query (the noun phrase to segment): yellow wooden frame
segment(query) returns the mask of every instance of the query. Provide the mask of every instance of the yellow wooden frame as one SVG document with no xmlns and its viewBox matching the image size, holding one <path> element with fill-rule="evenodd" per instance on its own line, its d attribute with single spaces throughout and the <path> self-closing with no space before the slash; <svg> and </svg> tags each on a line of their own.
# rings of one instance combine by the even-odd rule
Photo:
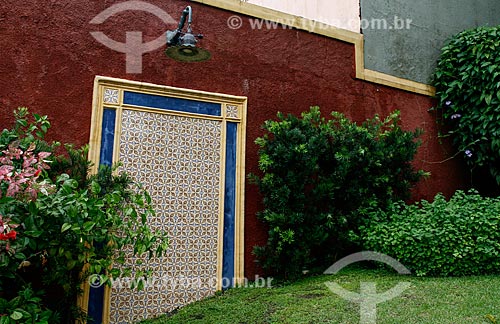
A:
<svg viewBox="0 0 500 324">
<path fill-rule="evenodd" d="M 322 23 L 315 23 L 315 21 L 305 18 L 285 13 L 246 2 L 235 0 L 192 0 L 192 1 L 212 6 L 226 10 L 258 18 L 276 22 L 289 22 L 290 26 L 295 28 L 346 42 L 354 45 L 355 49 L 355 60 L 356 78 L 367 81 L 407 91 L 431 96 L 435 96 L 435 88 L 429 85 L 422 83 L 397 77 L 373 70 L 365 69 L 364 64 L 364 37 L 362 34 L 339 28 Z"/>
<path fill-rule="evenodd" d="M 222 279 L 223 234 L 224 206 L 225 153 L 226 123 L 231 122 L 238 123 L 237 138 L 236 166 L 235 221 L 235 238 L 234 275 L 237 283 L 242 282 L 244 277 L 244 204 L 245 166 L 246 121 L 247 109 L 247 97 L 236 96 L 179 88 L 157 85 L 153 84 L 107 77 L 97 76 L 94 82 L 93 105 L 89 146 L 89 160 L 93 163 L 92 172 L 96 173 L 100 159 L 100 151 L 102 132 L 102 120 L 104 108 L 116 109 L 116 120 L 120 120 L 123 109 L 146 111 L 164 114 L 183 116 L 221 121 L 221 163 L 220 167 L 221 191 L 219 202 L 218 256 L 217 263 L 217 278 Z M 127 90 L 149 94 L 216 103 L 221 103 L 221 116 L 209 116 L 185 112 L 171 111 L 160 109 L 133 106 L 123 104 L 123 93 Z M 104 289 L 103 324 L 108 324 L 110 320 L 110 302 L 111 290 L 108 286 Z M 82 284 L 83 294 L 78 299 L 78 306 L 87 313 L 90 287 L 86 281 Z M 119 161 L 119 139 L 121 132 L 121 123 L 115 122 L 115 137 L 113 153 L 113 162 Z M 119 91 L 117 104 L 104 103 L 104 89 L 114 89 Z M 238 118 L 226 117 L 226 105 L 238 106 Z M 221 290 L 221 280 L 218 280 L 217 290 Z"/>
</svg>

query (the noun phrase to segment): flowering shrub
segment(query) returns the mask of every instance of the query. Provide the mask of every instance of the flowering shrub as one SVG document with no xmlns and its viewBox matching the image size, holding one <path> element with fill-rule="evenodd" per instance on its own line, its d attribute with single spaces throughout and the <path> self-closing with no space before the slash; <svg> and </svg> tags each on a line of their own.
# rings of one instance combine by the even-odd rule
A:
<svg viewBox="0 0 500 324">
<path fill-rule="evenodd" d="M 455 146 L 471 169 L 478 168 L 487 170 L 500 186 L 500 125 L 499 121 L 500 101 L 500 60 L 498 54 L 500 50 L 500 26 L 496 27 L 482 27 L 462 32 L 452 38 L 448 44 L 443 48 L 435 71 L 433 84 L 436 88 L 436 96 L 439 100 L 440 116 L 443 122 L 448 128 L 447 135 L 451 137 Z"/>
<path fill-rule="evenodd" d="M 77 295 L 80 291 L 80 284 L 92 274 L 101 274 L 106 283 L 110 283 L 112 277 L 131 274 L 131 270 L 111 266 L 124 262 L 124 247 L 130 246 L 135 256 L 144 254 L 162 256 L 167 247 L 167 239 L 164 233 L 152 232 L 147 223 L 148 218 L 154 214 L 150 196 L 124 174 L 115 174 L 116 168 L 101 167 L 96 175 L 88 176 L 87 147 L 77 150 L 67 145 L 69 157 L 56 156 L 53 152 L 58 143 L 47 144 L 42 138 L 51 125 L 45 116 L 33 115 L 35 121 L 30 123 L 27 109 L 21 108 L 16 113 L 16 123 L 12 130 L 4 130 L 0 135 L 0 323 L 71 323 L 82 315 L 75 305 Z M 137 277 L 146 275 L 145 270 L 134 272 Z"/>
<path fill-rule="evenodd" d="M 9 218 L 4 218 L 1 214 L 0 216 L 0 258 L 3 256 L 3 252 L 8 253 L 10 250 L 10 242 L 16 240 L 17 231 L 16 233 L 15 229 L 20 225 L 18 224 L 13 224 Z"/>
<path fill-rule="evenodd" d="M 0 182 L 4 183 L 7 187 L 6 196 L 23 200 L 24 199 L 32 200 L 36 198 L 39 191 L 47 193 L 47 182 L 41 183 L 36 183 L 43 169 L 49 169 L 46 158 L 52 154 L 48 152 L 40 152 L 36 154 L 34 152 L 36 145 L 32 142 L 26 151 L 19 148 L 19 142 L 17 141 L 10 144 L 7 150 L 4 150 L 0 159 Z M 16 164 L 20 164 L 20 168 L 16 168 Z M 2 194 L 0 190 L 0 199 Z"/>
</svg>

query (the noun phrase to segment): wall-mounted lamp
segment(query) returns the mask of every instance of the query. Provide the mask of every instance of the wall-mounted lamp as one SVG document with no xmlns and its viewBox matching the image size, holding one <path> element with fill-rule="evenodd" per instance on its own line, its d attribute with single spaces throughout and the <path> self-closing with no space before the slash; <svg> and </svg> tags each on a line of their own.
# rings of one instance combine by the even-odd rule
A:
<svg viewBox="0 0 500 324">
<path fill-rule="evenodd" d="M 211 55 L 207 50 L 200 48 L 196 46 L 198 40 L 203 38 L 203 34 L 194 35 L 191 28 L 192 18 L 192 10 L 191 6 L 187 6 L 182 12 L 181 18 L 177 28 L 175 31 L 167 31 L 166 38 L 167 36 L 167 44 L 166 55 L 175 60 L 183 62 L 198 62 L 210 59 Z M 182 32 L 186 21 L 186 16 L 188 20 L 188 25 L 186 33 Z"/>
</svg>

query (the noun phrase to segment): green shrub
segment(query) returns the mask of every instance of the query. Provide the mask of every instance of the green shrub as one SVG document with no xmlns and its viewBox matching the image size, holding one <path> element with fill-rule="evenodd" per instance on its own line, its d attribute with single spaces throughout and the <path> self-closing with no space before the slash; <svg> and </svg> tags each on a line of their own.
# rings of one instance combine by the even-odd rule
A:
<svg viewBox="0 0 500 324">
<path fill-rule="evenodd" d="M 23 323 L 30 324 L 34 323 L 39 324 L 48 324 L 59 321 L 58 317 L 51 311 L 46 309 L 42 304 L 42 299 L 36 295 L 29 285 L 17 292 L 17 296 L 10 300 L 0 298 L 0 324 L 14 324 Z"/>
<path fill-rule="evenodd" d="M 397 259 L 419 276 L 455 276 L 489 274 L 500 273 L 500 198 L 484 198 L 475 191 L 471 191 L 467 194 L 458 190 L 448 202 L 442 194 L 437 194 L 433 202 L 422 201 L 411 205 L 406 205 L 401 202 L 392 204 L 386 211 L 377 210 L 370 212 L 368 225 L 361 227 L 360 237 L 365 249 L 381 252 Z"/>
<path fill-rule="evenodd" d="M 73 322 L 82 314 L 75 306 L 81 283 L 93 274 L 100 274 L 103 283 L 111 284 L 111 278 L 131 275 L 131 270 L 111 266 L 124 263 L 124 247 L 130 247 L 134 255 L 161 256 L 167 247 L 166 233 L 153 232 L 146 221 L 154 214 L 150 196 L 125 174 L 117 174 L 112 167 L 101 167 L 96 175 L 88 176 L 87 147 L 76 150 L 67 145 L 68 157 L 54 156 L 55 143 L 49 145 L 42 139 L 50 126 L 47 117 L 35 115 L 32 123 L 26 107 L 16 111 L 16 123 L 12 129 L 3 131 L 0 135 L 0 298 L 0 303 L 7 311 L 0 311 L 0 322 L 21 323 L 43 322 L 42 317 L 50 323 Z M 147 271 L 136 271 L 133 275 L 141 278 Z"/>
<path fill-rule="evenodd" d="M 465 31 L 453 37 L 443 49 L 435 71 L 433 84 L 436 88 L 436 95 L 439 100 L 440 118 L 448 128 L 448 135 L 452 137 L 454 145 L 462 154 L 471 169 L 476 167 L 487 168 L 498 184 L 500 184 L 500 58 L 500 26 L 495 27 L 483 27 Z"/>
<path fill-rule="evenodd" d="M 419 144 L 415 140 L 421 132 L 403 131 L 398 125 L 400 113 L 396 112 L 383 121 L 376 117 L 360 125 L 352 122 L 340 113 L 333 113 L 330 120 L 322 118 L 318 107 L 313 107 L 300 118 L 278 114 L 279 121 L 267 120 L 263 126 L 267 133 L 255 141 L 260 147 L 259 169 L 263 172 L 261 177 L 253 176 L 263 196 L 264 210 L 258 216 L 269 228 L 267 245 L 253 249 L 263 267 L 273 274 L 288 277 L 297 275 L 306 268 L 328 265 L 349 247 L 348 230 L 356 228 L 360 219 L 357 211 L 376 202 L 382 206 L 394 200 L 407 198 L 411 187 L 424 172 L 414 170 L 411 163 Z"/>
</svg>

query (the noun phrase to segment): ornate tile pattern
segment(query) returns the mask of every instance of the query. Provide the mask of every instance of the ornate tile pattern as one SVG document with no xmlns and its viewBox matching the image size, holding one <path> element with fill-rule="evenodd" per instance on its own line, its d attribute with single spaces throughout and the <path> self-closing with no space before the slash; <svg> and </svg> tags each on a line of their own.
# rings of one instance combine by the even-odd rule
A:
<svg viewBox="0 0 500 324">
<path fill-rule="evenodd" d="M 111 104 L 119 104 L 119 90 L 115 89 L 110 89 L 106 88 L 104 91 L 104 97 L 103 99 L 104 103 Z"/>
<path fill-rule="evenodd" d="M 168 230 L 170 243 L 168 255 L 161 259 L 144 260 L 144 266 L 154 270 L 154 276 L 143 291 L 131 290 L 125 287 L 112 289 L 110 304 L 111 324 L 136 322 L 142 319 L 156 316 L 210 295 L 216 292 L 218 233 L 220 186 L 221 139 L 222 125 L 221 121 L 209 120 L 129 110 L 124 110 L 122 116 L 122 132 L 120 138 L 120 158 L 124 169 L 128 171 L 134 180 L 141 182 L 151 195 L 157 212 L 156 217 L 149 220 L 153 229 Z M 132 257 L 127 262 L 133 262 Z"/>
<path fill-rule="evenodd" d="M 231 118 L 237 118 L 239 117 L 238 110 L 238 106 L 234 105 L 226 105 L 226 117 Z"/>
</svg>

